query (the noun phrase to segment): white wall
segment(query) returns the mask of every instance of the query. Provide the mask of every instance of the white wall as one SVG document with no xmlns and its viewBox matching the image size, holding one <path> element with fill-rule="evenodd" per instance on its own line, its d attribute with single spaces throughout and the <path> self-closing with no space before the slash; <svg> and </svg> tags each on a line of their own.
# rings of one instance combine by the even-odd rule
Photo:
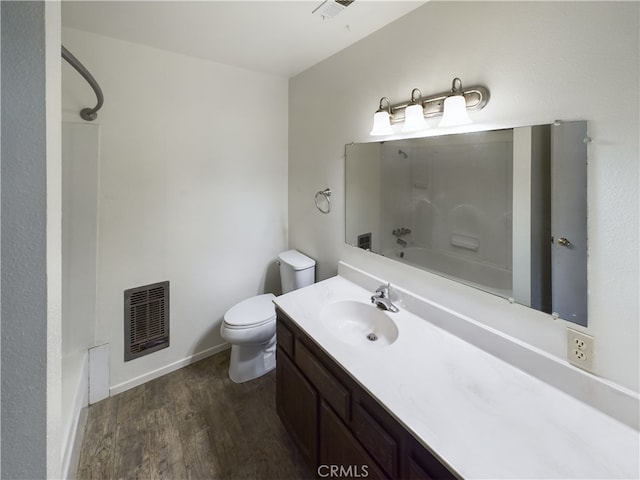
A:
<svg viewBox="0 0 640 480">
<path fill-rule="evenodd" d="M 116 393 L 181 365 L 195 355 L 211 353 L 225 344 L 218 333 L 223 313 L 238 300 L 267 291 L 280 292 L 275 257 L 287 247 L 287 108 L 287 79 L 253 72 L 70 29 L 63 29 L 63 44 L 89 69 L 104 91 L 105 105 L 98 115 L 100 135 L 96 344 L 110 342 L 111 392 Z M 171 347 L 126 363 L 123 359 L 123 290 L 163 280 L 170 280 Z M 95 98 L 87 85 L 67 64 L 63 66 L 63 119 L 73 120 L 82 106 L 95 106 Z"/>
<path fill-rule="evenodd" d="M 344 180 L 343 151 L 345 143 L 372 141 L 368 134 L 380 97 L 388 96 L 392 103 L 409 99 L 412 88 L 418 87 L 425 95 L 449 90 L 454 75 L 460 77 L 464 85 L 480 84 L 488 87 L 492 98 L 484 110 L 470 114 L 481 129 L 551 123 L 556 119 L 587 120 L 593 141 L 589 148 L 588 184 L 589 288 L 589 328 L 582 329 L 595 337 L 594 368 L 599 375 L 638 392 L 639 386 L 639 225 L 638 113 L 639 55 L 639 3 L 631 2 L 431 2 L 290 80 L 289 219 L 290 247 L 301 249 L 318 260 L 318 278 L 335 275 L 339 258 L 456 308 L 489 325 L 564 359 L 566 323 L 545 315 L 345 245 L 344 240 Z M 312 198 L 315 191 L 326 186 L 332 187 L 334 208 L 329 216 L 316 213 Z"/>
</svg>

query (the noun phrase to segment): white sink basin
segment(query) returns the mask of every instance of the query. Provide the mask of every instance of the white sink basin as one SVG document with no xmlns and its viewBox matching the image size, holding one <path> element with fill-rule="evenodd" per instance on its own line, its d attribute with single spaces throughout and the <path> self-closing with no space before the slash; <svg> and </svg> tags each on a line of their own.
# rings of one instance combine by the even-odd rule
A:
<svg viewBox="0 0 640 480">
<path fill-rule="evenodd" d="M 328 330 L 340 340 L 355 346 L 367 348 L 381 348 L 392 344 L 398 337 L 398 328 L 390 316 L 372 304 L 355 301 L 345 300 L 326 305 L 320 312 L 320 317 L 323 324 Z"/>
</svg>

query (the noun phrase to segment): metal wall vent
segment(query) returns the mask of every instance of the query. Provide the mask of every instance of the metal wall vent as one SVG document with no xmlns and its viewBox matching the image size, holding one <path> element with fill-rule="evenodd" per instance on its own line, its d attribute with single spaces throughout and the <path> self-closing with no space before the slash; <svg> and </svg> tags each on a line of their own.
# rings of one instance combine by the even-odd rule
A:
<svg viewBox="0 0 640 480">
<path fill-rule="evenodd" d="M 372 234 L 370 231 L 369 233 L 358 235 L 357 240 L 357 246 L 360 248 L 367 250 L 371 250 L 371 238 Z"/>
<path fill-rule="evenodd" d="M 125 362 L 151 353 L 169 346 L 169 281 L 157 283 L 124 290 L 124 304 Z"/>
</svg>

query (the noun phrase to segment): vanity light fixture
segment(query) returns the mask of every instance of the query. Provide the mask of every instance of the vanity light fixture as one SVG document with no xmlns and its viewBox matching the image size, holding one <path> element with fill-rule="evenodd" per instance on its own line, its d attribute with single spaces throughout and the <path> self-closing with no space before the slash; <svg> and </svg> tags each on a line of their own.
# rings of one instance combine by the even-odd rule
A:
<svg viewBox="0 0 640 480">
<path fill-rule="evenodd" d="M 391 124 L 404 122 L 402 132 L 409 132 L 429 128 L 424 119 L 438 116 L 442 116 L 440 127 L 466 124 L 471 122 L 467 114 L 467 110 L 480 110 L 488 103 L 490 96 L 488 89 L 482 86 L 476 86 L 463 88 L 460 78 L 456 77 L 453 81 L 451 90 L 443 93 L 423 97 L 419 89 L 413 88 L 410 101 L 392 105 L 387 97 L 381 97 L 379 108 L 374 116 L 374 125 L 369 135 L 373 136 L 394 134 Z M 385 101 L 387 106 L 383 107 Z"/>
<path fill-rule="evenodd" d="M 381 135 L 390 135 L 394 133 L 391 127 L 391 117 L 392 117 L 390 101 L 387 97 L 382 97 L 380 100 L 379 108 L 374 115 L 374 120 L 372 129 L 370 135 L 374 136 Z M 386 110 L 383 104 L 385 101 L 387 105 Z"/>
<path fill-rule="evenodd" d="M 428 125 L 425 120 L 423 107 L 422 104 L 422 95 L 420 89 L 414 88 L 411 94 L 411 102 L 405 109 L 405 120 L 402 129 L 402 133 L 412 132 L 427 129 Z M 418 98 L 414 97 L 416 92 L 418 93 Z"/>
<path fill-rule="evenodd" d="M 443 115 L 439 125 L 440 127 L 444 127 L 471 124 L 471 120 L 468 115 L 466 102 L 462 90 L 461 80 L 457 77 L 453 79 L 451 93 L 444 101 Z"/>
</svg>

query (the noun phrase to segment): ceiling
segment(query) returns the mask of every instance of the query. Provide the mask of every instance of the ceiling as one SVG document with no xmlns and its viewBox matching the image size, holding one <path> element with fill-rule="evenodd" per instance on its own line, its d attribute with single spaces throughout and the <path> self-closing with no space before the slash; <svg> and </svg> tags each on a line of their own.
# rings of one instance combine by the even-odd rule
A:
<svg viewBox="0 0 640 480">
<path fill-rule="evenodd" d="M 291 77 L 345 48 L 423 4 L 426 0 L 357 0 L 332 18 L 324 18 L 313 11 L 323 0 L 255 1 L 238 0 L 232 1 L 75 1 L 67 0 L 62 2 L 62 26 L 68 27 L 256 71 L 287 77 Z"/>
</svg>

